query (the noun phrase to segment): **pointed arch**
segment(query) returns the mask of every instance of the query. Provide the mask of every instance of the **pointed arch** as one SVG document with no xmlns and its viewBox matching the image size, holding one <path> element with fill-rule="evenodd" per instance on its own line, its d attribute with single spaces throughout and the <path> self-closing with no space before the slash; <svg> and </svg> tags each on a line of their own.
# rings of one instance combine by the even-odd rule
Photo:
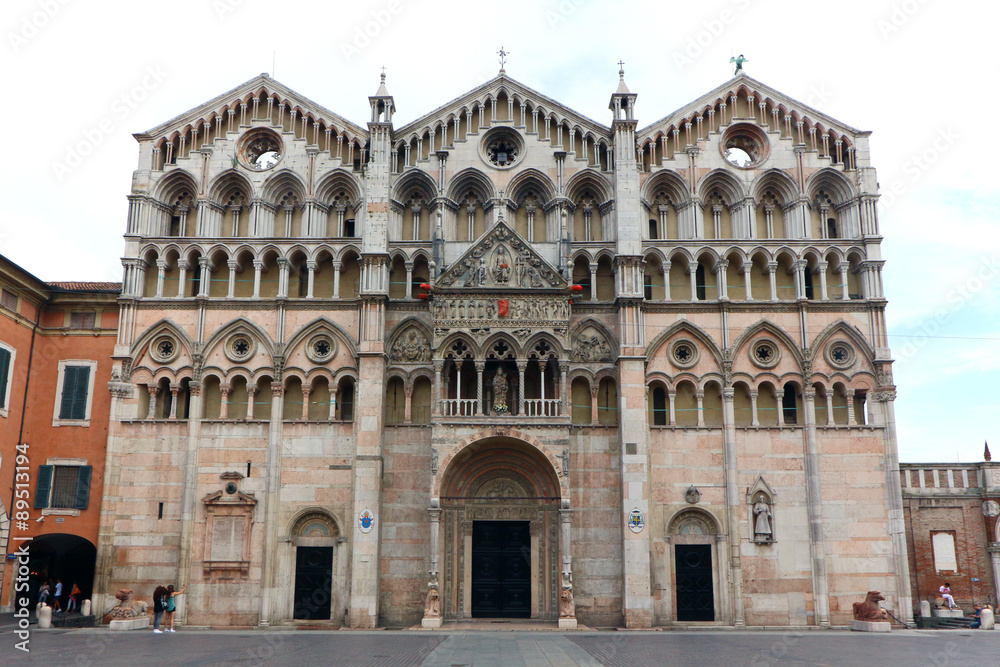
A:
<svg viewBox="0 0 1000 667">
<path fill-rule="evenodd" d="M 554 196 L 556 190 L 555 185 L 550 177 L 536 168 L 528 168 L 521 171 L 511 179 L 506 190 L 509 198 L 519 204 L 529 190 L 534 191 L 543 204 L 548 203 Z"/>
<path fill-rule="evenodd" d="M 810 359 L 814 361 L 821 357 L 824 347 L 838 334 L 842 334 L 850 339 L 858 348 L 859 352 L 863 355 L 866 362 L 870 365 L 875 357 L 875 352 L 860 330 L 843 319 L 839 319 L 826 327 L 823 331 L 818 334 L 809 347 Z"/>
<path fill-rule="evenodd" d="M 660 350 L 671 338 L 679 333 L 683 332 L 694 338 L 705 347 L 707 351 L 711 353 L 717 365 L 721 366 L 723 359 L 722 352 L 713 339 L 701 328 L 689 321 L 677 321 L 660 332 L 647 347 L 646 355 L 648 360 L 659 354 Z"/>
<path fill-rule="evenodd" d="M 341 192 L 345 192 L 349 202 L 357 206 L 362 199 L 361 187 L 356 176 L 342 168 L 337 168 L 324 175 L 315 188 L 316 200 L 328 206 L 332 205 Z"/>
<path fill-rule="evenodd" d="M 131 347 L 130 352 L 133 368 L 137 365 L 148 347 L 155 338 L 165 333 L 173 335 L 190 357 L 195 349 L 194 343 L 184 330 L 172 321 L 164 318 L 149 326 L 143 334 L 138 337 Z"/>
<path fill-rule="evenodd" d="M 801 368 L 804 359 L 798 344 L 782 329 L 769 320 L 763 319 L 743 331 L 732 344 L 731 348 L 733 360 L 737 358 L 744 347 L 750 343 L 752 339 L 762 333 L 770 335 L 787 348 L 793 356 L 797 365 Z"/>
<path fill-rule="evenodd" d="M 262 189 L 262 199 L 271 204 L 278 204 L 280 199 L 290 190 L 300 202 L 304 201 L 306 194 L 306 186 L 299 175 L 290 169 L 285 168 L 270 175 L 265 182 Z"/>
<path fill-rule="evenodd" d="M 727 205 L 731 206 L 742 201 L 745 196 L 743 185 L 730 172 L 722 169 L 715 169 L 703 177 L 698 184 L 697 191 L 699 200 L 703 203 L 707 202 L 712 190 L 718 190 Z"/>
<path fill-rule="evenodd" d="M 641 191 L 642 198 L 649 202 L 654 202 L 659 192 L 663 191 L 673 202 L 675 206 L 690 201 L 691 197 L 687 183 L 677 172 L 670 170 L 661 170 L 650 176 L 645 182 Z"/>
<path fill-rule="evenodd" d="M 225 198 L 234 190 L 240 191 L 246 199 L 248 204 L 254 192 L 254 187 L 247 177 L 242 174 L 235 169 L 229 169 L 216 176 L 210 183 L 208 188 L 209 198 L 213 201 L 220 204 L 226 204 Z"/>
<path fill-rule="evenodd" d="M 787 205 L 795 201 L 799 195 L 798 187 L 792 177 L 786 172 L 777 168 L 771 168 L 760 174 L 751 185 L 751 194 L 756 202 L 760 202 L 766 191 L 770 189 L 778 195 L 782 204 Z"/>
<path fill-rule="evenodd" d="M 831 167 L 825 167 L 812 174 L 806 181 L 806 191 L 810 201 L 814 201 L 821 188 L 832 196 L 833 203 L 839 206 L 852 200 L 855 196 L 855 189 L 848 179 L 839 171 Z"/>
<path fill-rule="evenodd" d="M 458 202 L 465 193 L 471 190 L 485 207 L 497 194 L 492 180 L 477 168 L 469 167 L 456 174 L 450 182 L 448 190 L 448 198 Z"/>
<path fill-rule="evenodd" d="M 437 184 L 427 173 L 420 169 L 410 169 L 396 179 L 392 190 L 391 199 L 402 205 L 406 203 L 413 192 L 418 192 L 428 203 L 435 198 L 437 191 Z"/>
<path fill-rule="evenodd" d="M 224 339 L 233 334 L 242 331 L 257 338 L 259 343 L 264 347 L 264 351 L 273 359 L 275 355 L 275 345 L 270 335 L 259 325 L 244 317 L 238 317 L 219 328 L 205 343 L 203 347 L 206 358 Z"/>
<path fill-rule="evenodd" d="M 565 187 L 566 197 L 574 202 L 583 197 L 585 191 L 589 189 L 598 197 L 598 205 L 602 206 L 612 201 L 614 196 L 612 187 L 607 178 L 595 170 L 590 168 L 582 170 L 569 179 Z"/>
</svg>

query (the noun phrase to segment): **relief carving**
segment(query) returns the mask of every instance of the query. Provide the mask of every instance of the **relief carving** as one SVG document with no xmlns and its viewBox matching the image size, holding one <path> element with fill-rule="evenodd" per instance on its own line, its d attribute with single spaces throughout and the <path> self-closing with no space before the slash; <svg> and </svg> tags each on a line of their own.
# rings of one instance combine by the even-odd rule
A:
<svg viewBox="0 0 1000 667">
<path fill-rule="evenodd" d="M 591 327 L 578 336 L 573 347 L 572 360 L 578 362 L 589 363 L 614 361 L 614 352 L 605 337 Z"/>
<path fill-rule="evenodd" d="M 524 288 L 565 287 L 566 281 L 511 230 L 501 218 L 493 228 L 491 233 L 484 237 L 435 281 L 439 287 L 518 287 Z"/>
<path fill-rule="evenodd" d="M 395 363 L 405 363 L 426 362 L 430 360 L 430 348 L 426 337 L 414 328 L 411 328 L 396 339 L 390 350 L 390 360 Z"/>
</svg>

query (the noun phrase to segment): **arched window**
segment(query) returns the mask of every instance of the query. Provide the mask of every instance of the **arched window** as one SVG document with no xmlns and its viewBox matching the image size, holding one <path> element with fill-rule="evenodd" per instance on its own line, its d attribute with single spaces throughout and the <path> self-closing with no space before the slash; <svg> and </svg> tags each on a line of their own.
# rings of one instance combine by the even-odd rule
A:
<svg viewBox="0 0 1000 667">
<path fill-rule="evenodd" d="M 668 415 L 667 394 L 665 389 L 662 384 L 655 384 L 650 392 L 649 405 L 649 425 L 668 425 Z"/>
<path fill-rule="evenodd" d="M 600 381 L 598 396 L 598 420 L 601 425 L 616 425 L 618 422 L 618 400 L 617 387 L 614 380 L 606 377 Z"/>
<path fill-rule="evenodd" d="M 796 424 L 800 423 L 799 416 L 799 410 L 798 399 L 799 401 L 798 387 L 795 383 L 789 382 L 784 385 L 784 392 L 782 398 L 783 419 L 785 424 Z"/>
<path fill-rule="evenodd" d="M 587 425 L 591 423 L 592 419 L 592 398 L 590 388 L 590 383 L 584 378 L 579 377 L 574 379 L 571 385 L 571 402 L 572 406 L 571 415 L 571 420 L 574 425 Z"/>
<path fill-rule="evenodd" d="M 386 413 L 385 420 L 387 425 L 398 424 L 405 422 L 405 393 L 402 379 L 398 377 L 393 377 L 389 381 L 386 387 L 386 394 L 385 405 Z"/>
<path fill-rule="evenodd" d="M 353 378 L 346 377 L 341 380 L 338 388 L 337 405 L 337 419 L 344 421 L 354 421 L 355 382 Z"/>
</svg>

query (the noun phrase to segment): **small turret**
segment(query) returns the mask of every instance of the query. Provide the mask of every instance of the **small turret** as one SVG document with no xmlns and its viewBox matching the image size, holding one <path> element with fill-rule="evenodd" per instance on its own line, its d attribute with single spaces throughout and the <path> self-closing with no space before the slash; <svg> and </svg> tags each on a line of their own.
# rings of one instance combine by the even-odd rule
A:
<svg viewBox="0 0 1000 667">
<path fill-rule="evenodd" d="M 383 66 L 380 80 L 380 84 L 375 95 L 368 98 L 370 103 L 372 113 L 370 123 L 384 123 L 391 124 L 392 118 L 395 108 L 393 97 L 388 92 L 385 82 L 385 69 Z"/>
</svg>

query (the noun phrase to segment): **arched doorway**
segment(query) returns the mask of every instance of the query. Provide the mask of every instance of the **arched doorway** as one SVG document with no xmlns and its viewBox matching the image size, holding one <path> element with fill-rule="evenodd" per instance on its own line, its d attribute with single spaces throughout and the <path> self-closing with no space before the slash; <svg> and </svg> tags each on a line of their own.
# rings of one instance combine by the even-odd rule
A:
<svg viewBox="0 0 1000 667">
<path fill-rule="evenodd" d="M 707 512 L 697 509 L 688 509 L 677 514 L 670 523 L 669 534 L 673 547 L 674 618 L 679 622 L 712 622 L 720 618 L 721 605 L 718 544 L 719 530 L 715 518 Z"/>
<path fill-rule="evenodd" d="M 36 537 L 29 544 L 29 560 L 31 568 L 29 582 L 30 600 L 37 603 L 37 592 L 43 581 L 50 580 L 55 583 L 57 579 L 63 582 L 61 605 L 64 610 L 74 583 L 78 585 L 82 592 L 80 600 L 91 599 L 92 595 L 97 551 L 95 545 L 85 538 L 71 534 L 54 533 Z"/>
<path fill-rule="evenodd" d="M 440 488 L 440 519 L 443 531 L 440 553 L 442 615 L 447 619 L 495 617 L 514 617 L 556 620 L 559 616 L 560 563 L 569 571 L 568 553 L 560 560 L 560 543 L 564 529 L 568 538 L 568 512 L 561 516 L 562 497 L 558 476 L 551 462 L 534 445 L 509 437 L 492 437 L 473 443 L 458 453 L 443 472 Z"/>
<path fill-rule="evenodd" d="M 292 539 L 294 575 L 292 579 L 292 619 L 298 621 L 340 621 L 345 602 L 343 593 L 344 587 L 345 550 L 337 547 L 343 542 L 336 521 L 326 512 L 315 510 L 303 513 L 295 522 L 292 531 Z"/>
</svg>

